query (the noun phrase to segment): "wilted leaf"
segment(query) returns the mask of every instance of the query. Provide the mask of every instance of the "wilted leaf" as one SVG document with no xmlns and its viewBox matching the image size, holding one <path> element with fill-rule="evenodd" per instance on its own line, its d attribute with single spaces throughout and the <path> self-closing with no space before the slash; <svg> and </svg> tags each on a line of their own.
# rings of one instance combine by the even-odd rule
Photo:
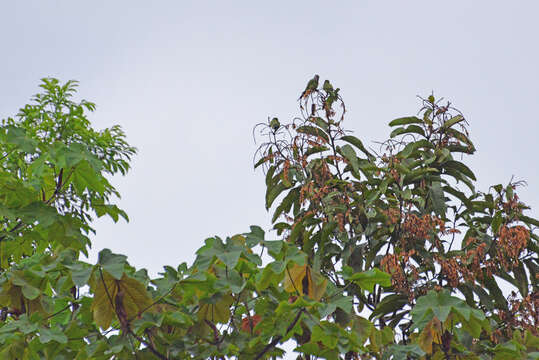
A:
<svg viewBox="0 0 539 360">
<path fill-rule="evenodd" d="M 108 328 L 118 312 L 116 297 L 120 291 L 122 295 L 121 301 L 124 311 L 129 319 L 133 318 L 145 311 L 149 308 L 152 302 L 144 284 L 139 281 L 124 274 L 120 280 L 117 280 L 107 272 L 102 272 L 97 275 L 93 291 L 94 295 L 91 306 L 95 323 L 104 330 Z"/>
<path fill-rule="evenodd" d="M 307 272 L 308 282 L 308 293 L 309 297 L 317 301 L 319 301 L 322 297 L 326 291 L 328 280 L 319 273 L 314 273 L 313 269 L 309 267 Z"/>
<path fill-rule="evenodd" d="M 421 332 L 419 336 L 418 342 L 422 349 L 428 354 L 432 354 L 432 347 L 433 343 L 440 344 L 441 342 L 442 328 L 440 322 L 435 316 L 425 327 Z"/>
<path fill-rule="evenodd" d="M 110 325 L 115 317 L 114 303 L 114 299 L 117 293 L 118 289 L 115 283 L 116 280 L 106 272 L 103 272 L 103 278 L 99 276 L 96 282 L 95 289 L 93 289 L 94 296 L 92 301 L 91 308 L 96 325 L 100 327 L 104 330 L 108 329 Z"/>
<path fill-rule="evenodd" d="M 285 291 L 290 292 L 296 292 L 303 295 L 303 280 L 307 274 L 307 265 L 301 265 L 295 264 L 288 267 L 285 272 L 285 277 L 283 286 L 284 286 Z"/>
<path fill-rule="evenodd" d="M 198 312 L 197 315 L 200 320 L 206 320 L 210 321 L 214 323 L 226 323 L 230 318 L 230 307 L 234 300 L 230 294 L 225 295 L 218 295 L 202 303 Z"/>
</svg>

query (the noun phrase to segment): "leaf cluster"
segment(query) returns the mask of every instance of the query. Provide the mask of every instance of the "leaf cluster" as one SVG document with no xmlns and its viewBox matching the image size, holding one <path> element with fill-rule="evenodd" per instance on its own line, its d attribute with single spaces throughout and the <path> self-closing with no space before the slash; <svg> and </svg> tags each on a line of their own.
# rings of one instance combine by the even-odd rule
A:
<svg viewBox="0 0 539 360">
<path fill-rule="evenodd" d="M 462 113 L 431 96 L 422 100 L 419 115 L 392 120 L 390 138 L 374 151 L 342 127 L 346 111 L 339 89 L 326 80 L 320 89 L 317 75 L 300 96 L 300 116 L 285 124 L 276 118 L 258 126 L 263 142 L 256 154 L 256 167 L 261 167 L 266 175 L 265 207 L 272 212 L 273 235 L 254 225 L 248 232 L 224 238 L 210 236 L 198 251 L 193 265 L 165 266 L 159 275 L 151 279 L 145 270 L 132 267 L 125 256 L 103 249 L 95 265 L 81 260 L 90 245 L 91 220 L 95 215 L 128 220 L 127 214 L 111 202 L 119 195 L 109 181 L 109 176 L 128 172 L 130 159 L 136 152 L 118 126 L 98 131 L 92 128 L 86 114 L 96 109 L 93 103 L 73 100 L 77 83 L 43 78 L 42 91 L 13 118 L 3 120 L 0 133 L 0 357 L 16 359 L 263 359 L 283 357 L 285 343 L 293 343 L 298 359 L 535 359 L 539 357 L 538 296 L 537 220 L 523 213 L 528 209 L 516 193 L 519 182 L 493 186 L 485 193 L 474 188 L 475 175 L 461 159 L 475 151 Z M 514 288 L 510 295 L 500 287 L 500 278 Z"/>
</svg>

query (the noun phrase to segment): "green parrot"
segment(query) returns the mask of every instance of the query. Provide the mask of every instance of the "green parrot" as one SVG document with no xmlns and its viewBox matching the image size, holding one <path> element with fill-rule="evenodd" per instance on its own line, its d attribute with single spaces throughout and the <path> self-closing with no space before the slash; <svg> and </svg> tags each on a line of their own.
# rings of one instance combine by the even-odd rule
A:
<svg viewBox="0 0 539 360">
<path fill-rule="evenodd" d="M 325 80 L 323 86 L 323 90 L 327 92 L 331 92 L 333 91 L 333 87 L 329 81 L 330 80 Z"/>
<path fill-rule="evenodd" d="M 269 125 L 273 130 L 274 132 L 278 130 L 280 126 L 280 123 L 277 117 L 275 117 L 270 121 Z"/>
<path fill-rule="evenodd" d="M 307 96 L 318 88 L 319 79 L 319 75 L 317 74 L 315 74 L 313 78 L 309 81 L 306 88 L 302 93 L 299 99 L 298 100 L 306 98 Z"/>
</svg>

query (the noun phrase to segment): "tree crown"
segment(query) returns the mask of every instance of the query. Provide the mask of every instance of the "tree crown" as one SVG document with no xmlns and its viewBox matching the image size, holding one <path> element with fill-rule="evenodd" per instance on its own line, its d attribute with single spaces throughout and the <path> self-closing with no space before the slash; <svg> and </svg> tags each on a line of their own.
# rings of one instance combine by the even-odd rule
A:
<svg viewBox="0 0 539 360">
<path fill-rule="evenodd" d="M 301 114 L 288 123 L 275 118 L 254 128 L 262 141 L 257 153 L 255 166 L 266 173 L 266 202 L 278 239 L 268 237 L 262 228 L 253 225 L 248 232 L 225 238 L 208 237 L 192 265 L 166 266 L 156 279 L 129 265 L 125 256 L 103 249 L 95 265 L 79 259 L 88 250 L 92 216 L 128 217 L 126 213 L 111 202 L 118 193 L 106 178 L 117 173 L 126 174 L 136 149 L 128 144 L 120 127 L 95 131 L 85 115 L 96 108 L 90 101 L 73 102 L 77 82 L 61 83 L 54 79 L 43 79 L 42 91 L 13 118 L 4 119 L 0 128 L 0 213 L 2 224 L 0 239 L 0 356 L 17 359 L 208 359 L 265 359 L 283 356 L 282 343 L 293 342 L 298 359 L 468 359 L 539 358 L 537 234 L 533 233 L 539 222 L 524 213 L 528 208 L 515 193 L 521 182 L 494 185 L 482 193 L 474 188 L 475 174 L 461 159 L 475 152 L 464 116 L 450 104 L 430 96 L 422 100 L 419 115 L 392 120 L 390 138 L 372 150 L 343 127 L 346 109 L 339 89 L 317 77 L 310 81 L 299 100 Z M 498 279 L 504 279 L 514 290 L 506 297 Z"/>
</svg>

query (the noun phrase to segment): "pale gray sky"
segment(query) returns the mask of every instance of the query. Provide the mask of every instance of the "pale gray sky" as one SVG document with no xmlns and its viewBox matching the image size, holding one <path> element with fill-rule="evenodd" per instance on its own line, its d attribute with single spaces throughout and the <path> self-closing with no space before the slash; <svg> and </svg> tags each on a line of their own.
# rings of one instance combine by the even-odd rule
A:
<svg viewBox="0 0 539 360">
<path fill-rule="evenodd" d="M 130 262 L 155 274 L 165 264 L 175 265 L 192 259 L 205 238 L 214 235 L 224 236 L 246 231 L 252 223 L 269 229 L 269 216 L 264 210 L 264 176 L 252 170 L 252 158 L 256 147 L 250 134 L 254 125 L 270 116 L 290 118 L 297 114 L 297 96 L 315 72 L 339 86 L 349 110 L 345 125 L 366 143 L 388 137 L 388 122 L 396 117 L 413 114 L 419 109 L 416 95 L 434 94 L 447 98 L 466 115 L 478 152 L 466 160 L 479 178 L 478 189 L 486 190 L 490 184 L 507 183 L 513 174 L 530 185 L 520 191 L 521 198 L 535 209 L 530 214 L 539 217 L 539 180 L 537 138 L 539 131 L 537 104 L 539 89 L 538 1 L 338 1 L 205 2 L 199 1 L 3 1 L 0 7 L 0 119 L 12 115 L 36 93 L 39 78 L 47 76 L 80 80 L 80 96 L 97 103 L 97 111 L 91 118 L 98 129 L 121 123 L 130 142 L 140 150 L 127 177 L 114 179 L 123 197 L 120 204 L 131 216 L 130 224 L 97 221 L 93 256 L 104 247 L 128 255 Z"/>
</svg>

